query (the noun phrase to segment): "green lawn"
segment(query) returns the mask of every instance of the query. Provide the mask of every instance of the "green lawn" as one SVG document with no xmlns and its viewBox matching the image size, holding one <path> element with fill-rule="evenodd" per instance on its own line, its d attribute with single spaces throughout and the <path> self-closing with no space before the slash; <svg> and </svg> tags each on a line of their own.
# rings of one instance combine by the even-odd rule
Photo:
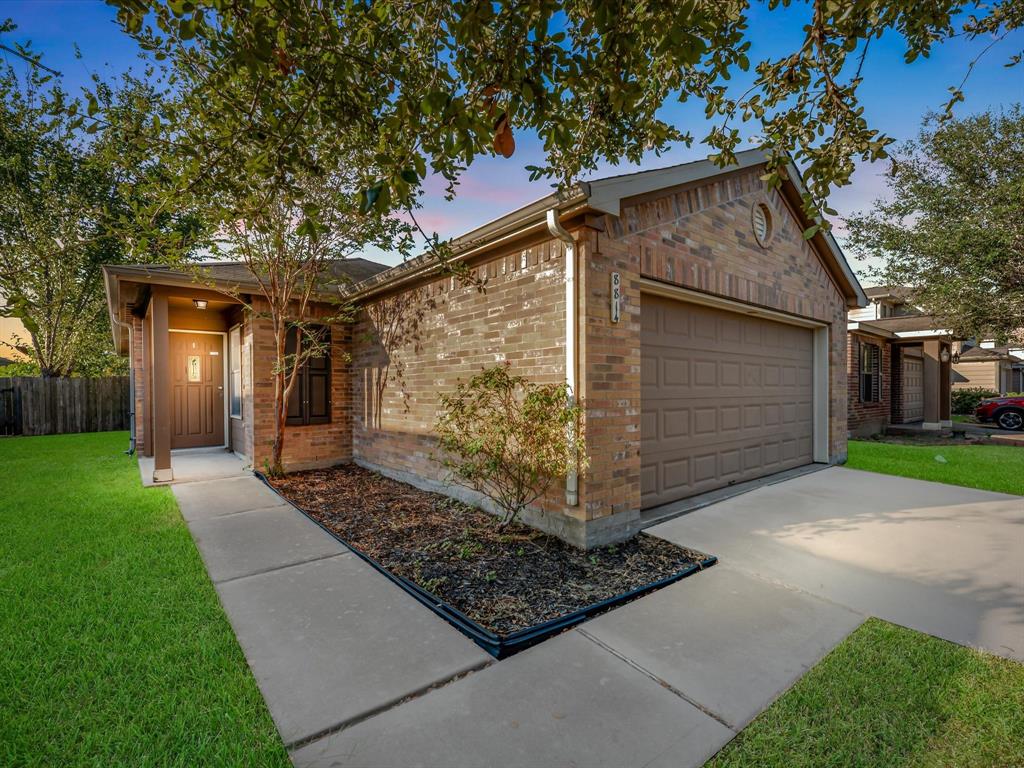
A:
<svg viewBox="0 0 1024 768">
<path fill-rule="evenodd" d="M 287 756 L 169 489 L 142 489 L 135 460 L 123 455 L 129 438 L 123 432 L 0 440 L 0 766 L 287 766 Z"/>
<path fill-rule="evenodd" d="M 733 740 L 706 768 L 746 768 L 761 767 L 818 768 L 856 766 L 864 768 L 1006 768 L 1024 765 L 1024 665 L 980 653 L 871 618 Z"/>
<path fill-rule="evenodd" d="M 1019 495 L 1024 495 L 1024 448 L 1011 446 L 975 445 L 913 445 L 851 440 L 848 445 L 848 459 L 846 467 Z"/>
</svg>

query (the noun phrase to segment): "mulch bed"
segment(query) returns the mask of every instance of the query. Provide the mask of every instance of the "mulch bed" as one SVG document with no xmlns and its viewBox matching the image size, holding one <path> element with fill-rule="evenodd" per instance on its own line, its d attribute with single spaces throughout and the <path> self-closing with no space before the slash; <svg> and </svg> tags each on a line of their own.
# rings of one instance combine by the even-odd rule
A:
<svg viewBox="0 0 1024 768">
<path fill-rule="evenodd" d="M 274 488 L 329 529 L 392 572 L 409 579 L 497 634 L 505 635 L 578 610 L 674 574 L 708 556 L 642 533 L 623 543 L 584 552 L 554 537 L 517 523 L 499 531 L 495 516 L 437 493 L 427 492 L 351 464 L 339 467 L 295 473 L 270 481 Z"/>
</svg>

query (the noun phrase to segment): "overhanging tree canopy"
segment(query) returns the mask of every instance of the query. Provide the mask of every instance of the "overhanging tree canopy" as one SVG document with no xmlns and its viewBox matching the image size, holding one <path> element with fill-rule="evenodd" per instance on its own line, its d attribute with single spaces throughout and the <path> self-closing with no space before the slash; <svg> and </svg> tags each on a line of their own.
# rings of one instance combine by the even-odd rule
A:
<svg viewBox="0 0 1024 768">
<path fill-rule="evenodd" d="M 199 227 L 198 218 L 178 208 L 148 220 L 144 237 L 131 225 L 140 209 L 148 208 L 150 183 L 160 174 L 159 164 L 140 152 L 133 138 L 140 124 L 151 118 L 154 94 L 150 86 L 128 75 L 113 86 L 98 84 L 96 98 L 101 103 L 110 123 L 91 135 L 77 124 L 75 100 L 68 98 L 42 69 L 30 67 L 22 78 L 10 64 L 0 71 L 0 312 L 20 319 L 26 330 L 23 346 L 32 352 L 43 376 L 98 375 L 118 370 L 122 366 L 111 346 L 101 271 L 102 263 L 162 261 L 170 249 L 178 259 L 194 246 Z M 64 109 L 53 110 L 54 102 L 64 105 Z"/>
<path fill-rule="evenodd" d="M 909 287 L 912 300 L 960 337 L 1024 343 L 1024 112 L 1019 104 L 1003 112 L 989 112 L 957 120 L 940 122 L 933 116 L 927 119 L 917 140 L 902 145 L 891 160 L 887 197 L 876 201 L 871 211 L 848 218 L 849 244 L 855 251 L 878 260 L 872 276 L 886 283 Z"/>
<path fill-rule="evenodd" d="M 806 8 L 803 41 L 790 54 L 754 63 L 749 58 L 748 2 L 741 0 L 633 2 L 528 0 L 498 4 L 465 0 L 255 0 L 249 4 L 216 0 L 115 0 L 123 26 L 156 58 L 174 61 L 190 111 L 217 131 L 182 135 L 196 178 L 239 155 L 247 172 L 287 179 L 294 169 L 316 167 L 295 129 L 301 123 L 362 138 L 374 152 L 373 169 L 363 175 L 363 204 L 385 210 L 408 203 L 429 170 L 453 181 L 478 154 L 512 154 L 519 131 L 535 131 L 543 141 L 547 160 L 532 173 L 566 182 L 595 167 L 600 160 L 638 162 L 646 151 L 700 139 L 719 162 L 728 163 L 741 140 L 736 122 L 756 120 L 762 125 L 760 143 L 777 162 L 790 153 L 805 169 L 810 209 L 824 201 L 830 185 L 847 183 L 856 162 L 882 159 L 891 139 L 871 127 L 857 101 L 862 62 L 871 40 L 891 32 L 903 38 L 909 63 L 952 35 L 997 40 L 1024 24 L 1024 1 L 1008 0 L 972 4 L 973 16 L 952 0 L 875 0 L 864 2 L 770 0 L 767 9 Z M 661 118 L 660 107 L 673 100 L 702 100 L 712 128 L 697 138 Z M 753 69 L 751 88 L 737 96 L 726 88 L 731 76 Z M 954 86 L 951 105 L 961 97 Z"/>
</svg>

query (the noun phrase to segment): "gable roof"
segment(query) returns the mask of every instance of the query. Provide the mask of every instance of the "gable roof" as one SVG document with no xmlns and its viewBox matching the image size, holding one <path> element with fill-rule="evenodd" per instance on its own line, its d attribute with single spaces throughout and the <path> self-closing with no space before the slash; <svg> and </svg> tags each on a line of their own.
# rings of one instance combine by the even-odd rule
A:
<svg viewBox="0 0 1024 768">
<path fill-rule="evenodd" d="M 199 287 L 195 270 L 200 269 L 210 280 L 237 289 L 244 293 L 246 289 L 259 290 L 259 285 L 248 268 L 242 262 L 234 261 L 193 262 L 188 268 L 178 268 L 165 265 L 104 265 L 102 268 L 109 314 L 120 319 L 121 291 L 120 281 L 189 287 Z M 386 265 L 359 257 L 333 260 L 327 268 L 331 279 L 340 283 L 356 284 L 390 268 Z M 110 323 L 115 349 L 121 349 L 121 329 L 118 323 Z"/>
<path fill-rule="evenodd" d="M 763 164 L 768 157 L 760 150 L 749 150 L 736 154 L 737 164 L 721 167 L 709 160 L 694 161 L 662 168 L 606 177 L 576 184 L 566 190 L 549 194 L 451 240 L 452 257 L 459 261 L 504 240 L 546 230 L 545 216 L 549 210 L 556 209 L 560 220 L 589 211 L 621 216 L 623 201 L 637 196 L 731 173 Z M 870 302 L 832 234 L 827 231 L 820 231 L 811 239 L 850 306 L 865 306 Z M 430 274 L 440 268 L 440 261 L 424 254 L 372 277 L 355 287 L 354 296 L 365 297 Z M 791 161 L 786 167 L 788 181 L 783 183 L 783 195 L 806 227 L 814 223 L 803 219 L 801 196 L 807 192 L 798 169 Z"/>
<path fill-rule="evenodd" d="M 195 269 L 199 269 L 213 281 L 242 288 L 248 287 L 257 288 L 258 284 L 249 269 L 241 261 L 213 261 L 192 263 L 188 268 L 178 268 L 165 265 L 104 265 L 104 273 L 147 282 L 159 282 L 163 279 L 174 281 L 178 278 L 184 278 L 194 283 Z M 376 274 L 388 270 L 389 266 L 361 258 L 333 259 L 326 268 L 330 278 L 340 281 L 360 282 Z"/>
<path fill-rule="evenodd" d="M 908 298 L 910 291 L 906 286 L 874 286 L 863 289 L 868 299 L 892 298 L 904 301 Z"/>
<path fill-rule="evenodd" d="M 759 149 L 736 153 L 736 164 L 720 167 L 708 159 L 577 183 L 568 189 L 547 195 L 470 231 L 451 242 L 452 259 L 458 261 L 505 241 L 547 230 L 546 216 L 549 211 L 556 210 L 558 221 L 591 211 L 621 216 L 623 201 L 642 195 L 728 174 L 765 163 L 768 156 Z M 359 258 L 339 260 L 338 269 L 356 284 L 345 292 L 350 299 L 361 299 L 437 273 L 442 265 L 438 258 L 425 254 L 393 267 Z M 831 233 L 820 229 L 809 241 L 850 306 L 867 306 L 868 298 Z M 192 272 L 151 265 L 117 265 L 103 267 L 109 306 L 113 312 L 119 305 L 117 293 L 119 279 L 177 285 L 196 284 Z M 792 161 L 786 165 L 787 179 L 779 190 L 804 228 L 812 224 L 803 213 L 802 196 L 807 193 L 798 169 Z M 223 280 L 238 288 L 257 287 L 257 283 L 239 262 L 210 262 L 203 265 L 214 280 Z M 114 324 L 115 343 L 119 331 Z"/>
<path fill-rule="evenodd" d="M 1003 360 L 1012 360 L 1016 358 L 1007 352 L 994 349 L 983 348 L 979 346 L 974 346 L 962 351 L 959 358 L 960 362 L 989 362 Z"/>
</svg>

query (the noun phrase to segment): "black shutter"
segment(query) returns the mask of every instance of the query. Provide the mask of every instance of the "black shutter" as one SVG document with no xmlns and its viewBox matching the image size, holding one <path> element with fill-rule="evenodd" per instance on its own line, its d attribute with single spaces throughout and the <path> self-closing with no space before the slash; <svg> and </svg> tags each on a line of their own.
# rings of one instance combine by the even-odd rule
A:
<svg viewBox="0 0 1024 768">
<path fill-rule="evenodd" d="M 302 425 L 306 423 L 303 405 L 305 399 L 304 392 L 305 387 L 304 376 L 304 371 L 300 371 L 297 379 L 288 400 L 286 424 L 292 426 Z M 286 355 L 291 356 L 296 353 L 296 345 L 297 329 L 292 327 L 288 329 L 286 340 Z"/>
<path fill-rule="evenodd" d="M 859 398 L 861 402 L 868 402 L 869 398 L 869 391 L 866 386 L 868 379 L 868 367 L 866 359 L 867 351 L 866 345 L 862 342 L 858 342 L 858 364 Z"/>
<path fill-rule="evenodd" d="M 881 370 L 880 347 L 877 345 L 871 345 L 872 379 L 872 402 L 881 402 Z"/>
<path fill-rule="evenodd" d="M 308 358 L 304 371 L 306 387 L 306 412 L 308 424 L 321 424 L 330 423 L 331 407 L 331 365 L 328 351 L 330 344 L 330 328 L 323 330 L 322 342 L 327 348 L 322 356 Z"/>
<path fill-rule="evenodd" d="M 288 414 L 286 423 L 291 426 L 330 423 L 331 409 L 330 393 L 331 387 L 331 369 L 329 352 L 322 356 L 307 358 L 300 371 L 288 402 Z M 295 355 L 297 330 L 291 327 L 288 333 L 286 344 L 286 354 Z M 329 349 L 330 341 L 330 329 L 321 329 L 324 334 L 323 342 Z"/>
</svg>

